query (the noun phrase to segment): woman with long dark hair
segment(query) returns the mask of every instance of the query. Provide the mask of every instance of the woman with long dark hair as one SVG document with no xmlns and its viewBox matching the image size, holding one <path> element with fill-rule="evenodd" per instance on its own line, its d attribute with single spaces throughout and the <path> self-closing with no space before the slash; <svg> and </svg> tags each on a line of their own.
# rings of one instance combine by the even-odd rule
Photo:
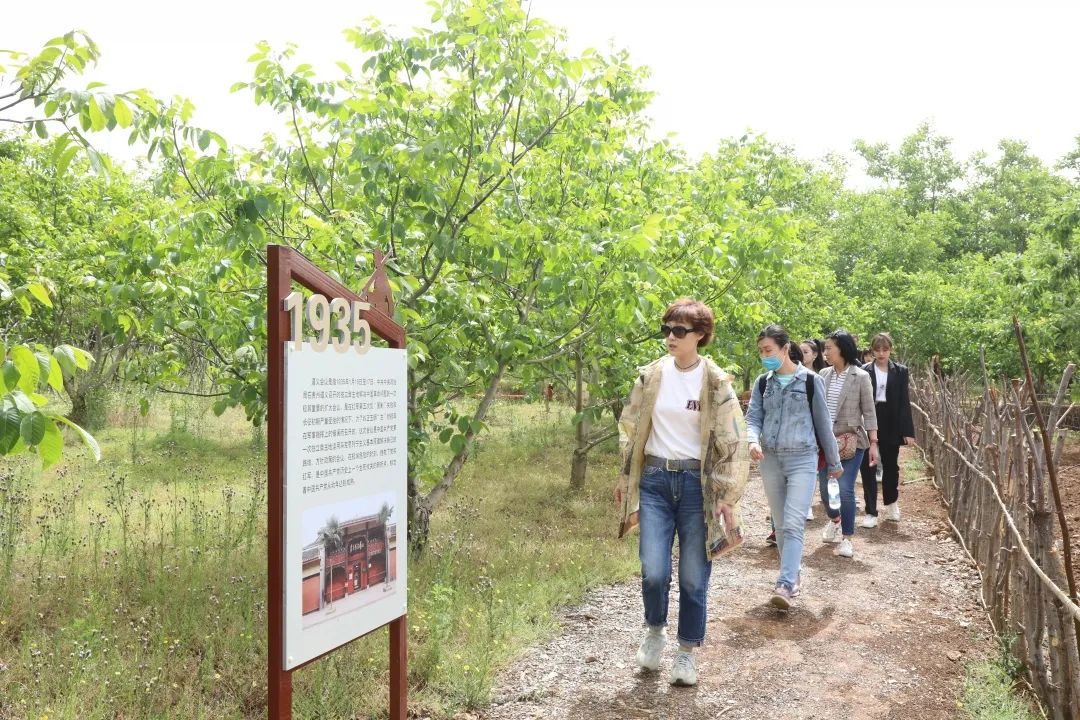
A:
<svg viewBox="0 0 1080 720">
<path fill-rule="evenodd" d="M 802 341 L 799 346 L 801 354 L 801 363 L 807 368 L 819 373 L 826 367 L 826 363 L 824 359 L 824 349 L 823 342 L 819 339 L 813 338 L 809 338 Z"/>
<path fill-rule="evenodd" d="M 830 426 L 825 390 L 821 378 L 793 360 L 791 339 L 781 325 L 771 324 L 758 335 L 757 345 L 764 372 L 754 383 L 747 415 L 749 449 L 751 458 L 760 462 L 760 472 L 775 529 L 780 559 L 780 569 L 770 601 L 773 606 L 785 610 L 791 607 L 800 590 L 801 566 L 804 544 L 805 515 L 812 499 L 818 460 L 819 442 L 826 459 L 829 476 L 840 476 L 841 464 Z"/>
</svg>

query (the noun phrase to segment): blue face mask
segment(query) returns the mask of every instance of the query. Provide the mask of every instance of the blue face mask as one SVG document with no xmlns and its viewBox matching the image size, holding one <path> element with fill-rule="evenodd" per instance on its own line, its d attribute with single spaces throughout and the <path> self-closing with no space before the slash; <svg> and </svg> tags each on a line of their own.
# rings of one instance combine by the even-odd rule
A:
<svg viewBox="0 0 1080 720">
<path fill-rule="evenodd" d="M 781 367 L 782 363 L 781 358 L 774 356 L 761 358 L 761 362 L 766 371 L 776 371 Z"/>
</svg>

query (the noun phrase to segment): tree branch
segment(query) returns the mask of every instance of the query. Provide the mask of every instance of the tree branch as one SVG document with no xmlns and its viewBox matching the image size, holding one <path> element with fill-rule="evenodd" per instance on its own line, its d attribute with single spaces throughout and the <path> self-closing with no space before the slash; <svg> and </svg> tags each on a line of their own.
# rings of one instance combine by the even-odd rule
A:
<svg viewBox="0 0 1080 720">
<path fill-rule="evenodd" d="M 215 397 L 220 397 L 229 395 L 229 392 L 209 393 L 202 393 L 168 389 L 157 387 L 156 392 L 168 394 L 173 394 L 191 396 L 208 398 Z"/>
<path fill-rule="evenodd" d="M 314 174 L 307 156 L 306 150 L 300 129 L 298 125 L 295 103 L 290 102 L 290 106 L 292 119 L 292 124 L 295 130 L 299 144 L 302 157 L 314 190 L 328 215 L 333 213 L 332 207 L 328 205 L 320 190 L 316 176 Z"/>
</svg>

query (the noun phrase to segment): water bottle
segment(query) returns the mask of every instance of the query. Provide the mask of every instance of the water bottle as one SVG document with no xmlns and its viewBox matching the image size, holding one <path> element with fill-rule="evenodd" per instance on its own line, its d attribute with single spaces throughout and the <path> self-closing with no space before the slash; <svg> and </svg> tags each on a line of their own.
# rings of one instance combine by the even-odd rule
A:
<svg viewBox="0 0 1080 720">
<path fill-rule="evenodd" d="M 840 509 L 841 505 L 839 483 L 837 478 L 828 478 L 828 497 L 829 507 L 834 510 Z"/>
</svg>

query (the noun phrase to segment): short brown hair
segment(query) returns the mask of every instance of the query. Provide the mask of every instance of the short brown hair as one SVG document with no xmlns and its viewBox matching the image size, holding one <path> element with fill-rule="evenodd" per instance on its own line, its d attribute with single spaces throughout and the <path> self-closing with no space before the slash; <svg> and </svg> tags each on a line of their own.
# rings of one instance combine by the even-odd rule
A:
<svg viewBox="0 0 1080 720">
<path fill-rule="evenodd" d="M 874 350 L 885 348 L 892 349 L 894 344 L 890 334 L 886 332 L 881 332 L 874 336 L 871 343 L 871 348 Z"/>
<path fill-rule="evenodd" d="M 703 347 L 711 341 L 715 324 L 714 314 L 708 306 L 701 302 L 691 298 L 680 298 L 669 305 L 663 316 L 663 323 L 674 321 L 689 324 L 694 331 L 702 333 L 702 337 L 698 342 L 697 347 Z"/>
</svg>

